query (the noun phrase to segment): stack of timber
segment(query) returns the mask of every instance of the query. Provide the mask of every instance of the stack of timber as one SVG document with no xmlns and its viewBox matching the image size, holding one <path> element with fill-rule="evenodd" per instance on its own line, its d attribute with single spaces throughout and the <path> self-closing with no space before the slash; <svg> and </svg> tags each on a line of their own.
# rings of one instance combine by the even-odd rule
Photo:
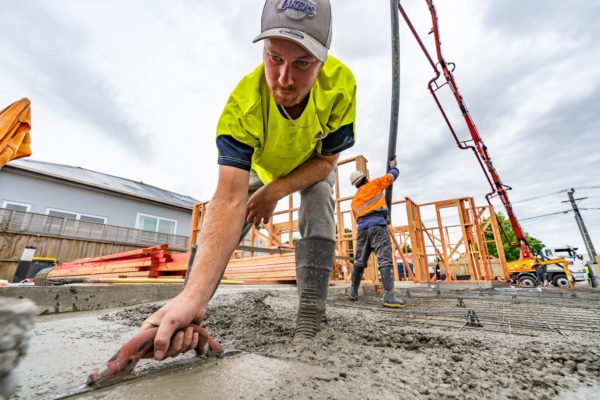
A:
<svg viewBox="0 0 600 400">
<path fill-rule="evenodd" d="M 288 252 L 288 253 L 260 256 L 230 259 L 224 274 L 224 279 L 243 281 L 246 284 L 267 284 L 296 283 L 295 260 L 294 252 Z"/>
<path fill-rule="evenodd" d="M 166 244 L 152 247 L 99 257 L 79 259 L 59 264 L 46 275 L 46 283 L 53 284 L 60 284 L 73 282 L 110 283 L 182 283 L 185 276 L 189 258 L 189 253 L 171 253 Z M 293 251 L 288 253 L 230 259 L 221 282 L 226 283 L 263 284 L 296 283 L 295 265 L 295 257 Z"/>
<path fill-rule="evenodd" d="M 116 282 L 122 282 L 127 283 L 127 280 L 145 280 L 158 282 L 171 281 L 178 283 L 183 281 L 189 257 L 189 253 L 178 253 L 172 254 L 169 250 L 167 245 L 161 245 L 152 247 L 93 258 L 85 258 L 59 264 L 48 273 L 45 279 L 59 279 L 75 281 Z"/>
</svg>

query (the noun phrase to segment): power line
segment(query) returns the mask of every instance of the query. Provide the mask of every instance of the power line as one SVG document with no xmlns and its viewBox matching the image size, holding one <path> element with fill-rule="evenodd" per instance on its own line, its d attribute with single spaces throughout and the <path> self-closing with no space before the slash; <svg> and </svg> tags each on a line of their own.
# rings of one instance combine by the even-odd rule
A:
<svg viewBox="0 0 600 400">
<path fill-rule="evenodd" d="M 548 220 L 543 218 L 537 218 L 539 219 L 534 219 L 526 221 L 523 221 L 522 224 L 524 226 L 528 226 L 540 223 L 543 223 L 548 224 Z M 560 219 L 560 221 L 567 220 L 564 218 L 569 217 L 568 214 L 566 214 L 558 213 L 563 215 L 555 215 L 553 220 L 552 221 L 553 223 L 557 223 Z"/>
<path fill-rule="evenodd" d="M 562 211 L 545 214 L 532 217 L 525 218 L 519 219 L 522 221 L 530 220 L 535 219 L 541 218 L 554 215 L 561 214 L 565 214 L 569 212 L 572 212 L 572 210 L 565 210 L 567 211 Z"/>
<path fill-rule="evenodd" d="M 557 192 L 548 193 L 546 194 L 538 195 L 531 197 L 523 199 L 519 199 L 515 201 L 511 202 L 514 204 L 517 204 L 530 201 L 536 200 L 547 197 L 559 194 L 561 194 L 561 191 L 557 191 Z"/>
<path fill-rule="evenodd" d="M 546 214 L 525 218 L 520 219 L 520 221 L 524 221 L 536 219 L 561 214 L 566 214 L 573 211 L 574 210 L 567 210 L 563 211 L 560 211 Z M 600 210 L 600 208 L 579 208 L 579 210 Z"/>
<path fill-rule="evenodd" d="M 573 189 L 579 190 L 594 189 L 600 189 L 600 186 L 593 185 L 595 186 L 587 186 L 575 187 L 561 190 L 560 193 L 568 192 L 569 191 Z"/>
<path fill-rule="evenodd" d="M 512 202 L 513 204 L 517 204 L 526 202 L 536 200 L 543 198 L 548 197 L 555 195 L 564 193 L 569 191 L 572 189 L 582 190 L 591 189 L 600 189 L 600 186 L 594 186 L 596 185 L 592 186 L 584 186 L 565 189 L 564 189 L 554 192 L 538 195 L 527 198 L 522 199 L 518 199 Z"/>
</svg>

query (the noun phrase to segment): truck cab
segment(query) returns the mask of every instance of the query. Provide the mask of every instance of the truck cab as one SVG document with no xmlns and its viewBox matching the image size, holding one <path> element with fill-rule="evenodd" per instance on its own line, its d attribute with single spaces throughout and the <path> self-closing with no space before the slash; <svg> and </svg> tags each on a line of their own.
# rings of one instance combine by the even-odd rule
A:
<svg viewBox="0 0 600 400">
<path fill-rule="evenodd" d="M 577 247 L 574 247 L 567 245 L 559 247 L 546 247 L 541 250 L 541 255 L 543 259 L 549 259 L 564 258 L 567 262 L 568 268 L 572 275 L 575 282 L 583 281 L 587 281 L 588 277 L 582 255 L 577 255 Z M 548 266 L 548 271 L 550 274 L 550 268 L 559 269 L 558 265 L 552 267 Z"/>
</svg>

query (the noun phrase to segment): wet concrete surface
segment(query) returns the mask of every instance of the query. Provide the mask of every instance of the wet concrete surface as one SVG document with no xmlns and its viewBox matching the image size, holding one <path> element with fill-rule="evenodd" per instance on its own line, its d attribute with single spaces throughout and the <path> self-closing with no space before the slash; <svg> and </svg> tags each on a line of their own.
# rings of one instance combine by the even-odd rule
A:
<svg viewBox="0 0 600 400">
<path fill-rule="evenodd" d="M 507 399 L 598 399 L 600 379 L 600 328 L 594 325 L 600 318 L 600 296 L 587 292 L 584 299 L 556 293 L 519 292 L 519 298 L 508 292 L 462 292 L 466 305 L 479 311 L 484 328 L 465 328 L 464 311 L 457 308 L 457 293 L 440 295 L 435 291 L 411 292 L 406 309 L 387 311 L 380 308 L 380 295 L 363 295 L 359 302 L 347 303 L 336 290 L 328 304 L 328 320 L 314 340 L 293 341 L 297 298 L 293 290 L 260 290 L 249 292 L 240 291 L 218 295 L 210 304 L 203 326 L 228 349 L 240 349 L 242 353 L 221 360 L 207 359 L 193 360 L 189 354 L 161 363 L 144 359 L 135 371 L 137 378 L 105 389 L 83 394 L 79 398 L 177 399 L 405 399 Z M 40 317 L 31 340 L 30 352 L 16 371 L 22 383 L 14 397 L 21 399 L 56 398 L 67 393 L 66 388 L 82 384 L 91 371 L 102 364 L 134 333 L 142 320 L 161 305 L 154 303 L 121 309 Z M 178 369 L 163 370 L 177 365 L 186 365 Z M 517 330 L 509 329 L 511 320 Z M 554 318 L 556 326 L 547 323 Z"/>
<path fill-rule="evenodd" d="M 120 385 L 80 395 L 77 399 L 106 399 L 111 398 L 160 400 L 173 398 L 180 399 L 212 399 L 216 400 L 254 398 L 268 398 L 281 387 L 286 387 L 294 380 L 319 383 L 339 383 L 335 390 L 340 394 L 344 392 L 344 379 L 332 372 L 323 368 L 311 366 L 301 362 L 272 358 L 250 353 L 243 353 L 221 360 L 207 359 L 194 365 L 168 372 L 155 374 L 150 378 L 133 380 Z"/>
<path fill-rule="evenodd" d="M 28 353 L 15 372 L 19 376 L 20 386 L 13 398 L 20 399 L 34 399 L 57 398 L 66 388 L 84 383 L 88 373 L 104 362 L 115 352 L 119 342 L 136 330 L 132 327 L 107 323 L 98 319 L 98 314 L 93 312 L 71 313 L 60 316 L 48 317 L 41 316 L 37 322 L 31 338 Z"/>
</svg>

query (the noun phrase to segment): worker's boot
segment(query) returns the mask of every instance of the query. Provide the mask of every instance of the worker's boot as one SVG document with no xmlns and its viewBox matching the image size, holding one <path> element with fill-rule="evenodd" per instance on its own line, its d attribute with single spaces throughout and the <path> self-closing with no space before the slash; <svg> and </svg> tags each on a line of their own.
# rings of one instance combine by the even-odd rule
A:
<svg viewBox="0 0 600 400">
<path fill-rule="evenodd" d="M 355 301 L 358 300 L 358 291 L 363 274 L 364 267 L 354 266 L 352 271 L 351 280 L 351 286 L 345 289 L 345 295 L 350 298 L 351 301 Z"/>
<path fill-rule="evenodd" d="M 400 308 L 406 306 L 406 301 L 402 299 L 396 299 L 394 291 L 394 278 L 393 271 L 392 267 L 380 267 L 379 269 L 381 277 L 382 282 L 384 287 L 383 306 L 391 308 Z"/>
<path fill-rule="evenodd" d="M 296 337 L 311 338 L 315 336 L 325 315 L 327 295 L 335 248 L 335 241 L 324 237 L 314 236 L 309 236 L 298 241 L 295 245 L 296 275 L 299 298 L 299 304 L 297 320 Z"/>
</svg>

